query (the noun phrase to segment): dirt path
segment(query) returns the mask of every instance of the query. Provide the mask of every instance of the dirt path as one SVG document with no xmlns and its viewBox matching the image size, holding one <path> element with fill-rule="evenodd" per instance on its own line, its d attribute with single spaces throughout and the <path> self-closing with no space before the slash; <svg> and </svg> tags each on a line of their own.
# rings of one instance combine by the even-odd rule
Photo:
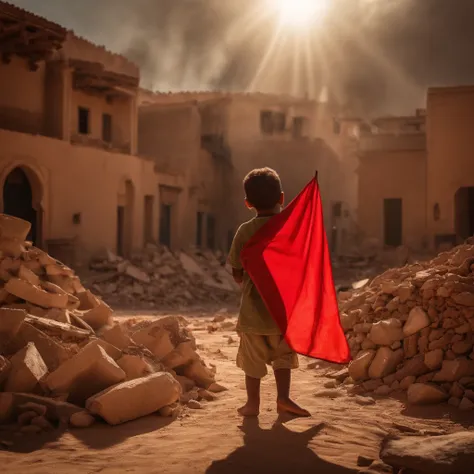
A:
<svg viewBox="0 0 474 474">
<path fill-rule="evenodd" d="M 345 389 L 338 390 L 339 396 L 335 399 L 315 396 L 329 380 L 316 370 L 307 368 L 308 361 L 300 360 L 301 367 L 294 375 L 293 394 L 298 401 L 312 412 L 313 418 L 301 420 L 283 420 L 278 418 L 274 403 L 275 395 L 272 377 L 268 377 L 263 384 L 262 413 L 259 420 L 242 421 L 235 409 L 243 403 L 245 396 L 242 374 L 233 364 L 239 339 L 233 332 L 208 333 L 206 329 L 210 316 L 192 318 L 192 328 L 205 361 L 218 365 L 218 381 L 227 386 L 230 391 L 219 394 L 218 401 L 205 404 L 203 410 L 186 412 L 176 421 L 152 416 L 112 428 L 104 424 L 97 424 L 91 429 L 57 433 L 52 437 L 18 438 L 10 451 L 0 451 L 0 463 L 5 472 L 13 474 L 97 473 L 135 472 L 164 474 L 201 473 L 217 474 L 288 473 L 336 474 L 390 472 L 387 468 L 376 462 L 370 469 L 356 466 L 359 455 L 377 460 L 381 441 L 390 431 L 440 433 L 456 431 L 474 421 L 462 414 L 439 407 L 416 411 L 406 411 L 402 402 L 393 399 L 377 400 L 375 404 L 364 406 L 359 404 L 356 398 L 347 396 Z"/>
</svg>

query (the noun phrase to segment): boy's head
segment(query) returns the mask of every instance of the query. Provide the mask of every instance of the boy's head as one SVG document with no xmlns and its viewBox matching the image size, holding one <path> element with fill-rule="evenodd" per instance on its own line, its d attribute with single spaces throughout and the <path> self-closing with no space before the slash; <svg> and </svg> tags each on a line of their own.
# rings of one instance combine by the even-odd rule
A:
<svg viewBox="0 0 474 474">
<path fill-rule="evenodd" d="M 255 169 L 248 173 L 243 182 L 246 198 L 246 203 L 249 208 L 253 208 L 257 211 L 273 211 L 277 205 L 282 205 L 284 197 L 282 190 L 280 178 L 274 169 L 266 168 Z"/>
</svg>

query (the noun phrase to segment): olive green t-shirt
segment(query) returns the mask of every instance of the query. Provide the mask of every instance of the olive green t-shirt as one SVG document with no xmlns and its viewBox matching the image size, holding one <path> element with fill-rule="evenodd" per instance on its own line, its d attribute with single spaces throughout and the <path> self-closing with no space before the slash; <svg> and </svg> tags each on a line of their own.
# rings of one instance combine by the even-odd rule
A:
<svg viewBox="0 0 474 474">
<path fill-rule="evenodd" d="M 247 333 L 262 335 L 280 335 L 281 331 L 269 313 L 260 295 L 255 286 L 246 272 L 244 272 L 241 302 L 237 327 L 237 331 Z M 235 269 L 241 270 L 243 269 L 240 257 L 240 253 L 247 242 L 271 217 L 256 217 L 240 226 L 235 235 L 229 254 L 229 263 Z"/>
</svg>

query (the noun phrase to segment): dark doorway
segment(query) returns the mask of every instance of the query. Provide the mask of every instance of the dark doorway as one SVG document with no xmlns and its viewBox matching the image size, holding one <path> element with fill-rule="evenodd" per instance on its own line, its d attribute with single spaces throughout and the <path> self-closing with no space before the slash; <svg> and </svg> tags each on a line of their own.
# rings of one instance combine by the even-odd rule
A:
<svg viewBox="0 0 474 474">
<path fill-rule="evenodd" d="M 208 214 L 207 219 L 207 248 L 214 250 L 215 248 L 216 241 L 215 237 L 216 227 L 216 222 L 214 216 Z"/>
<path fill-rule="evenodd" d="M 457 190 L 455 197 L 455 230 L 458 241 L 463 241 L 474 235 L 474 187 L 464 187 Z"/>
<path fill-rule="evenodd" d="M 391 247 L 397 247 L 402 245 L 402 200 L 398 198 L 393 199 L 384 199 L 384 245 Z"/>
<path fill-rule="evenodd" d="M 197 247 L 201 247 L 203 242 L 203 224 L 204 216 L 203 212 L 197 212 L 196 233 L 196 245 Z"/>
<path fill-rule="evenodd" d="M 172 206 L 167 204 L 161 204 L 160 215 L 160 225 L 159 234 L 160 244 L 165 246 L 169 248 L 171 247 L 171 221 L 172 213 L 171 215 Z"/>
<path fill-rule="evenodd" d="M 150 195 L 146 195 L 144 198 L 144 244 L 153 242 L 153 212 L 154 196 Z"/>
<path fill-rule="evenodd" d="M 125 252 L 124 244 L 125 238 L 125 206 L 118 206 L 117 209 L 117 254 L 120 256 L 124 256 Z"/>
<path fill-rule="evenodd" d="M 38 245 L 38 224 L 37 213 L 33 206 L 33 194 L 31 185 L 24 171 L 20 168 L 15 168 L 6 178 L 3 191 L 4 213 L 27 221 L 31 223 L 31 229 L 27 239 L 33 242 L 34 245 Z"/>
<path fill-rule="evenodd" d="M 102 117 L 102 138 L 104 142 L 111 143 L 112 141 L 112 116 L 109 114 L 103 114 Z"/>
</svg>

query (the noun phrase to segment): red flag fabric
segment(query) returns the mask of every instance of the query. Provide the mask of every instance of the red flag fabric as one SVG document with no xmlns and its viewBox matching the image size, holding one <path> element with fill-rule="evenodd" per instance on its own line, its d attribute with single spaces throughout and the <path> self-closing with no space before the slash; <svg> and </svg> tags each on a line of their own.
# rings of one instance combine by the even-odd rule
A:
<svg viewBox="0 0 474 474">
<path fill-rule="evenodd" d="M 270 313 L 280 328 L 289 346 L 296 352 L 303 355 L 336 363 L 346 363 L 351 360 L 350 351 L 341 324 L 333 278 L 329 251 L 324 226 L 321 199 L 317 181 L 315 177 L 292 202 L 257 231 L 244 247 L 241 253 L 242 265 L 257 288 Z"/>
</svg>

